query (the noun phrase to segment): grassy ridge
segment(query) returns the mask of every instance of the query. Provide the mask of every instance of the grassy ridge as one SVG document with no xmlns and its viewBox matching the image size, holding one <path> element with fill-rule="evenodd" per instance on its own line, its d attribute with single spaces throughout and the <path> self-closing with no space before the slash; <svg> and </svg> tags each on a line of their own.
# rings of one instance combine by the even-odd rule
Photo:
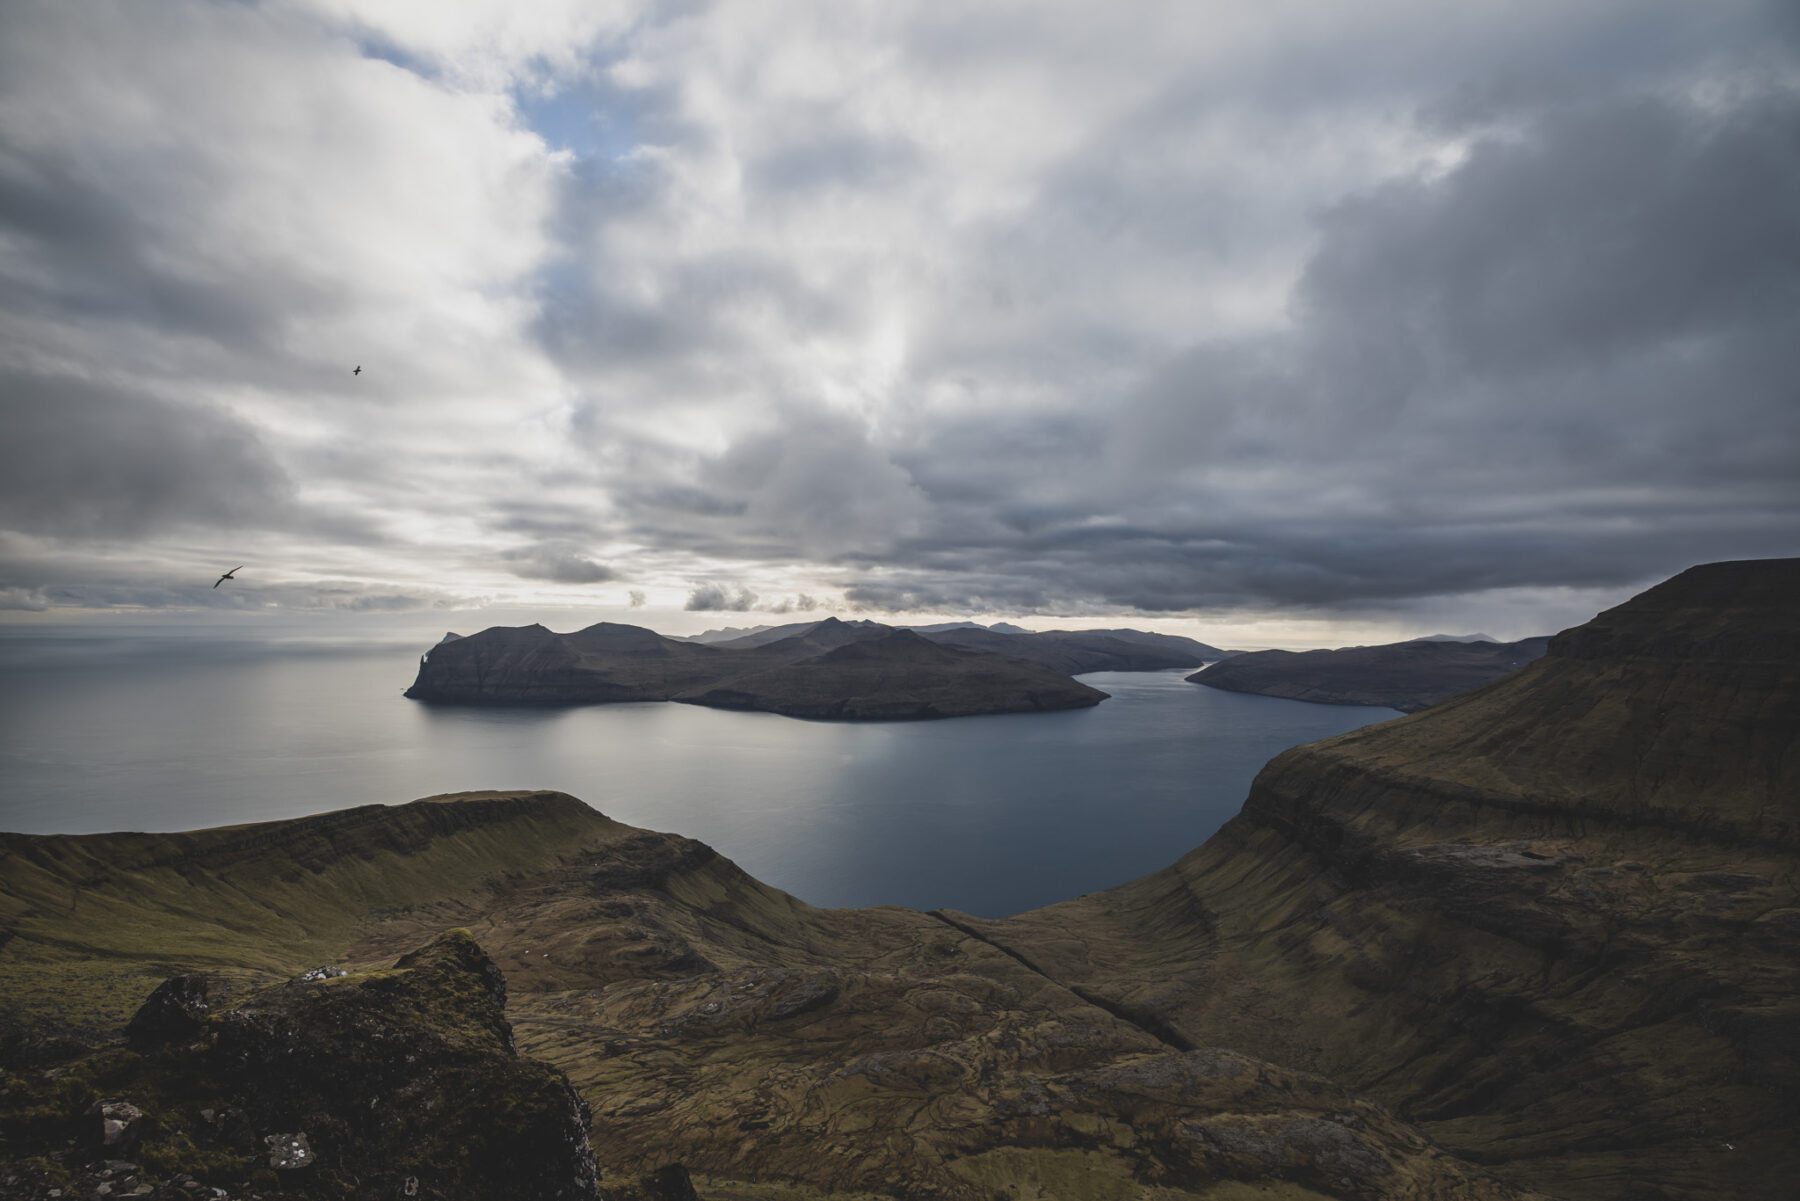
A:
<svg viewBox="0 0 1800 1201">
<path fill-rule="evenodd" d="M 0 994 L 0 1023 L 97 1028 L 120 1023 L 159 980 L 180 969 L 202 969 L 248 981 L 286 975 L 342 957 L 372 916 L 443 906 L 448 927 L 459 903 L 478 899 L 487 881 L 544 867 L 612 838 L 624 829 L 573 798 L 559 793 L 476 793 L 391 807 L 369 806 L 303 819 L 185 833 L 72 836 L 0 835 L 0 970 L 7 982 Z"/>
</svg>

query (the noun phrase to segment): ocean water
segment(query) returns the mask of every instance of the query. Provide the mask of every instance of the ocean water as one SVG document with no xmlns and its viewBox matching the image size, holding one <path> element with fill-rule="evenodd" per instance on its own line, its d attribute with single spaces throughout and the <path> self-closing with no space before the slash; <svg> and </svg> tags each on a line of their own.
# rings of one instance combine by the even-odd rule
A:
<svg viewBox="0 0 1800 1201">
<path fill-rule="evenodd" d="M 761 879 L 817 904 L 943 906 L 994 917 L 1118 884 L 1172 862 L 1238 812 L 1254 773 L 1279 750 L 1399 715 L 1388 709 L 1326 706 L 1223 692 L 1184 682 L 1182 671 L 1084 675 L 1113 698 L 1090 710 L 893 724 L 837 724 L 668 704 L 630 704 L 558 710 L 438 708 L 403 699 L 417 660 L 414 647 L 282 647 L 180 640 L 0 636 L 0 830 L 45 833 L 183 829 L 258 821 L 460 790 L 550 788 L 571 792 L 619 821 L 703 839 Z"/>
</svg>

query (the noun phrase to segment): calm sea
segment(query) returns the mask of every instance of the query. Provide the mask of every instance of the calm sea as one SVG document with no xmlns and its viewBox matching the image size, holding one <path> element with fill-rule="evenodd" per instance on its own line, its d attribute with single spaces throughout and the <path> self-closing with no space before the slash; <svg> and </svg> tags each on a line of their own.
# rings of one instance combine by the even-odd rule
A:
<svg viewBox="0 0 1800 1201">
<path fill-rule="evenodd" d="M 569 792 L 625 823 L 701 838 L 761 879 L 817 904 L 947 906 L 994 917 L 1110 886 L 1166 865 L 1207 837 L 1239 809 L 1255 772 L 1279 750 L 1399 715 L 1388 709 L 1326 706 L 1226 693 L 1183 682 L 1183 672 L 1099 673 L 1082 677 L 1113 697 L 1092 710 L 895 724 L 832 724 L 663 703 L 561 710 L 434 708 L 403 699 L 417 656 L 408 647 L 308 648 L 171 639 L 47 639 L 0 636 L 0 829 L 40 833 L 183 829 L 262 820 L 468 789 L 554 788 Z"/>
</svg>

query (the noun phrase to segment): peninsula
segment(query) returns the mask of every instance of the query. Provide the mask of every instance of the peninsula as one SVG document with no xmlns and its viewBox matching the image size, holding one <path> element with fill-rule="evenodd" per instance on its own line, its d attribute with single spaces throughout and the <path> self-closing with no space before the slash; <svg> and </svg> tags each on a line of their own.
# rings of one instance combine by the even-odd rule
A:
<svg viewBox="0 0 1800 1201">
<path fill-rule="evenodd" d="M 1461 641 L 1435 637 L 1392 644 L 1306 651 L 1269 650 L 1244 653 L 1210 665 L 1188 677 L 1189 681 L 1218 689 L 1319 703 L 1382 706 L 1412 713 L 1483 686 L 1519 670 L 1544 654 L 1550 638 L 1537 637 L 1504 644 L 1487 641 Z"/>
</svg>

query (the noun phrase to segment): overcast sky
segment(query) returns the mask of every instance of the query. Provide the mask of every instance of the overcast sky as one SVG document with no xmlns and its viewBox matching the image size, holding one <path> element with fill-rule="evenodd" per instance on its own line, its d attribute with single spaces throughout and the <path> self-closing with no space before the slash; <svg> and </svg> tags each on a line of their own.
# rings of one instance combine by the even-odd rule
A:
<svg viewBox="0 0 1800 1201">
<path fill-rule="evenodd" d="M 1217 642 L 1327 644 L 1446 628 L 1516 635 L 1564 627 L 1695 561 L 1800 553 L 1800 12 L 1790 0 L 1067 3 L 181 3 L 8 2 L 0 9 L 0 605 L 11 620 L 360 623 L 469 628 L 541 615 L 560 629 L 603 617 L 683 631 L 825 613 L 973 615 L 1186 630 Z"/>
</svg>

